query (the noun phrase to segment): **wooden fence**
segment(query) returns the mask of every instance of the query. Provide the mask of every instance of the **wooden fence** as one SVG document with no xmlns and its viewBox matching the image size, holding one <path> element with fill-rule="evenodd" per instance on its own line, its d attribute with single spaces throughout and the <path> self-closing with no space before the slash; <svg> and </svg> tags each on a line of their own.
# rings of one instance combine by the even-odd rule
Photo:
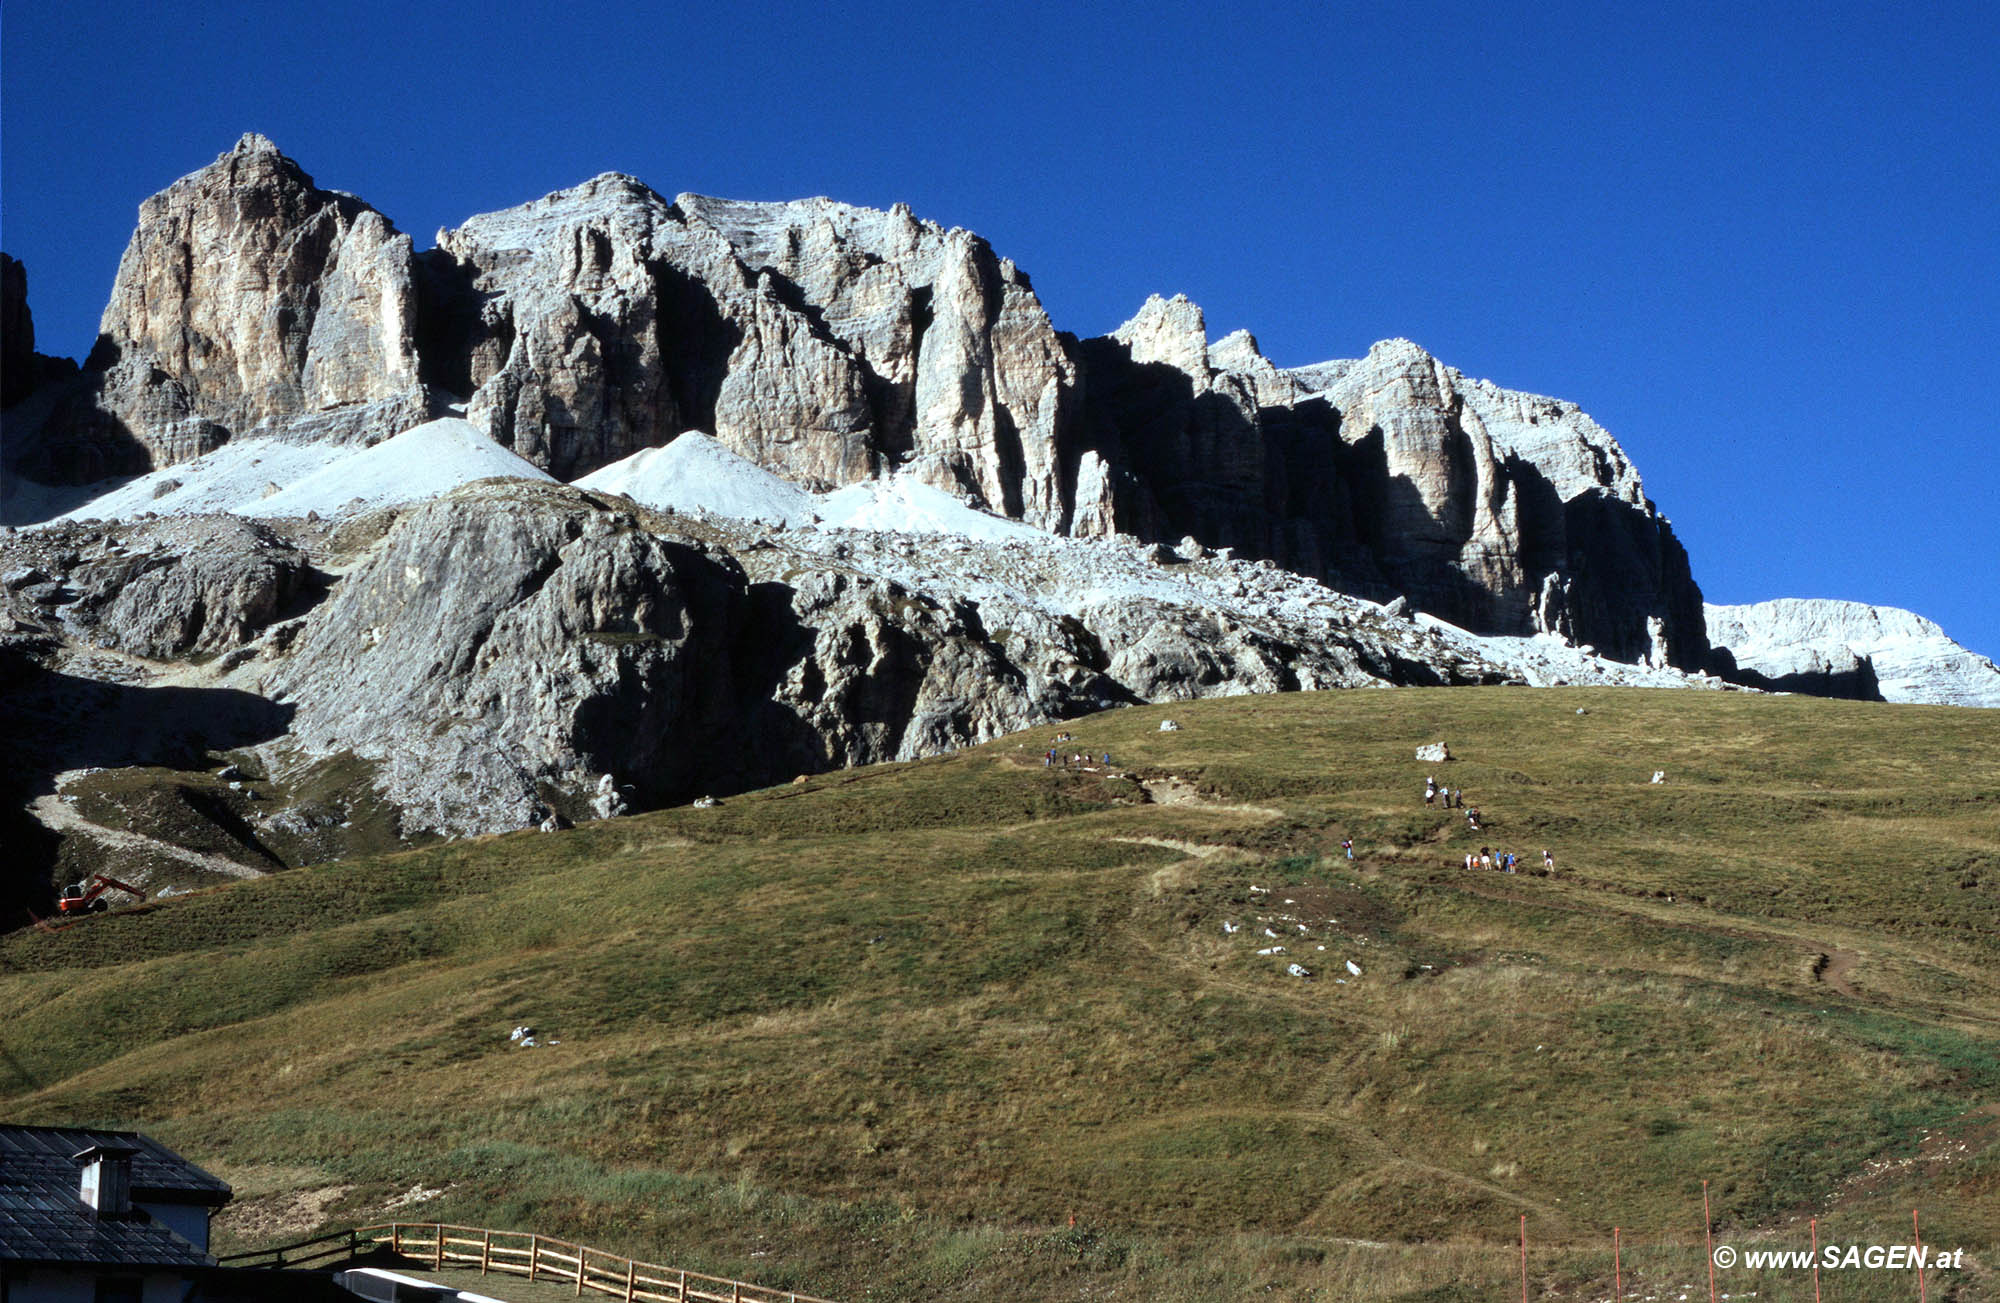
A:
<svg viewBox="0 0 2000 1303">
<path fill-rule="evenodd" d="M 831 1303 L 822 1298 L 645 1262 L 537 1234 L 440 1224 L 395 1222 L 361 1227 L 352 1233 L 363 1251 L 372 1245 L 435 1269 L 476 1266 L 483 1273 L 501 1272 L 572 1287 L 576 1297 L 588 1292 L 642 1303 Z"/>
</svg>

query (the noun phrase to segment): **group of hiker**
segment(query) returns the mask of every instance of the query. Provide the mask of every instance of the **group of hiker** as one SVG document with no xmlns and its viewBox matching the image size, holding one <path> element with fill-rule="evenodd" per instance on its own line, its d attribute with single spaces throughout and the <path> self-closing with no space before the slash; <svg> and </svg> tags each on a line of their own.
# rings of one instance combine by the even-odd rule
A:
<svg viewBox="0 0 2000 1303">
<path fill-rule="evenodd" d="M 1424 802 L 1427 807 L 1435 807 L 1441 795 L 1444 808 L 1456 808 L 1464 811 L 1469 831 L 1483 831 L 1480 809 L 1465 806 L 1463 790 L 1439 785 L 1434 775 L 1427 775 Z M 1465 870 L 1488 869 L 1509 873 L 1518 872 L 1518 856 L 1512 852 L 1498 852 L 1487 846 L 1481 846 L 1477 852 L 1467 852 L 1464 861 Z M 1544 849 L 1542 854 L 1544 873 L 1555 873 L 1555 864 L 1551 850 Z"/>
<path fill-rule="evenodd" d="M 1062 750 L 1059 745 L 1075 741 L 1069 732 L 1061 732 L 1051 739 L 1053 744 L 1044 752 L 1044 767 L 1081 767 L 1093 763 L 1090 752 Z M 1107 750 L 1102 756 L 1101 764 L 1108 766 L 1113 762 Z"/>
<path fill-rule="evenodd" d="M 1433 806 L 1441 795 L 1444 809 L 1457 808 L 1464 811 L 1469 830 L 1479 832 L 1482 828 L 1479 808 L 1466 806 L 1463 799 L 1463 790 L 1446 787 L 1440 788 L 1434 776 L 1427 776 L 1424 802 L 1427 807 Z"/>
</svg>

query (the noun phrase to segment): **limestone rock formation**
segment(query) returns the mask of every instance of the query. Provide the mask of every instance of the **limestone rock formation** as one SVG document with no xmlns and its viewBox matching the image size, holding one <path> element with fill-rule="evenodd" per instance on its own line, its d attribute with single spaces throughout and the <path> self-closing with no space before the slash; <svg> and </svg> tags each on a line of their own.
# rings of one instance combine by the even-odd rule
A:
<svg viewBox="0 0 2000 1303">
<path fill-rule="evenodd" d="M 28 303 L 28 287 L 25 267 L 13 257 L 0 252 L 0 408 L 11 407 L 34 389 L 34 327 Z"/>
<path fill-rule="evenodd" d="M 321 580 L 303 552 L 261 523 L 230 516 L 195 519 L 155 518 L 115 531 L 88 524 L 64 523 L 22 537 L 17 554 L 28 581 L 10 586 L 12 596 L 39 608 L 30 618 L 43 627 L 67 633 L 81 644 L 143 658 L 163 660 L 216 655 L 246 645 L 315 590 Z"/>
<path fill-rule="evenodd" d="M 1484 633 L 1554 632 L 1634 661 L 1695 667 L 1706 653 L 1698 596 L 1681 549 L 1614 440 L 1571 405 L 1470 381 L 1408 341 L 1386 341 L 1360 359 L 1281 371 L 1243 330 L 1210 344 L 1201 308 L 1182 297 L 1151 299 L 1112 336 L 1080 341 L 1057 334 L 1026 275 L 972 232 L 823 199 L 753 204 L 684 193 L 671 200 L 615 172 L 439 233 L 437 248 L 417 256 L 381 215 L 354 198 L 322 190 L 263 138 L 248 135 L 232 152 L 147 201 L 104 319 L 105 338 L 86 375 L 51 407 L 24 465 L 32 477 L 69 482 L 184 460 L 250 430 L 296 440 L 374 440 L 416 424 L 449 398 L 495 439 L 561 479 L 573 480 L 693 429 L 807 487 L 824 488 L 902 472 L 1059 535 L 1181 540 L 1270 560 L 1377 600 L 1406 595 L 1418 609 Z"/>
<path fill-rule="evenodd" d="M 474 217 L 458 228 L 439 232 L 437 248 L 422 257 L 423 351 L 426 380 L 469 401 L 467 416 L 519 454 L 566 480 L 670 438 L 683 427 L 667 354 L 688 345 L 672 332 L 674 308 L 657 262 L 657 232 L 674 222 L 665 200 L 631 177 L 609 174 L 513 210 Z"/>
<path fill-rule="evenodd" d="M 463 488 L 412 510 L 311 615 L 288 656 L 262 680 L 266 692 L 297 707 L 286 747 L 308 758 L 347 752 L 380 765 L 378 786 L 412 828 L 457 833 L 530 826 L 555 806 L 591 800 L 605 775 L 637 784 L 640 801 L 650 806 L 710 773 L 711 756 L 701 739 L 725 736 L 718 704 L 730 702 L 728 575 L 695 550 L 648 535 L 623 513 L 599 510 L 577 490 L 513 480 Z"/>
<path fill-rule="evenodd" d="M 1684 551 L 1651 504 L 1617 442 L 1573 405 L 1471 381 L 1405 339 L 1378 343 L 1365 357 L 1280 372 L 1241 330 L 1210 346 L 1201 310 L 1186 300 L 1154 298 L 1112 336 L 1080 344 L 1086 402 L 1078 439 L 1090 448 L 1078 459 L 1077 522 L 1164 540 L 1190 534 L 1206 545 L 1234 548 L 1374 597 L 1406 596 L 1420 609 L 1477 631 L 1512 634 L 1549 631 L 1631 661 L 1693 668 L 1706 653 L 1699 600 Z"/>
<path fill-rule="evenodd" d="M 1715 648 L 1710 671 L 1740 682 L 1774 690 L 1897 702 L 2000 707 L 2000 670 L 1992 661 L 1956 643 L 1937 624 L 1905 610 L 1853 602 L 1816 599 L 1781 599 L 1748 605 L 1707 605 L 1707 627 Z"/>
<path fill-rule="evenodd" d="M 894 464 L 1052 529 L 1067 523 L 1057 439 L 1074 371 L 1025 277 L 975 236 L 916 221 L 902 208 L 884 214 L 819 200 L 757 205 L 684 194 L 670 203 L 630 177 L 609 174 L 518 208 L 480 216 L 440 235 L 438 251 L 424 256 L 424 373 L 436 386 L 469 399 L 468 415 L 524 456 L 568 480 L 699 427 L 735 451 L 803 483 L 824 487 L 868 479 Z"/>
<path fill-rule="evenodd" d="M 52 478 L 136 472 L 193 458 L 237 434 L 277 432 L 299 416 L 328 415 L 308 436 L 364 439 L 392 434 L 425 414 L 414 349 L 415 301 L 411 244 L 381 214 L 353 196 L 324 190 L 262 135 L 248 134 L 227 154 L 142 203 L 137 228 L 124 254 L 81 387 L 50 420 L 59 439 L 47 448 L 42 467 Z"/>
</svg>

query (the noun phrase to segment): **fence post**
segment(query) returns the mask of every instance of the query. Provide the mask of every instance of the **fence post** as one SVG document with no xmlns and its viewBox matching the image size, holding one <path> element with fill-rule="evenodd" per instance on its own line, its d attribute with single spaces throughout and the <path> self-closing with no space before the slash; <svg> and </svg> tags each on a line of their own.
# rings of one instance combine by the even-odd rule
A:
<svg viewBox="0 0 2000 1303">
<path fill-rule="evenodd" d="M 677 1303 L 685 1303 L 687 1290 L 686 1280 L 687 1272 L 683 1269 L 678 1271 Z"/>
<path fill-rule="evenodd" d="M 537 1275 L 539 1252 L 539 1236 L 531 1233 L 530 1258 L 530 1278 L 531 1284 L 537 1280 Z"/>
<path fill-rule="evenodd" d="M 628 1259 L 628 1264 L 625 1299 L 627 1303 L 633 1303 L 636 1280 L 636 1264 L 634 1260 Z"/>
<path fill-rule="evenodd" d="M 481 1266 L 481 1276 L 488 1274 L 490 1261 L 492 1238 L 492 1232 L 490 1228 L 483 1230 Z"/>
<path fill-rule="evenodd" d="M 391 1222 L 391 1238 L 392 1254 L 399 1257 L 402 1253 L 400 1236 L 402 1223 L 398 1222 Z"/>
<path fill-rule="evenodd" d="M 741 1282 L 732 1282 L 732 1290 L 731 1303 L 741 1303 Z"/>
<path fill-rule="evenodd" d="M 574 1296 L 580 1297 L 583 1292 L 583 1284 L 586 1267 L 588 1249 L 579 1243 L 576 1268 L 577 1272 Z"/>
</svg>

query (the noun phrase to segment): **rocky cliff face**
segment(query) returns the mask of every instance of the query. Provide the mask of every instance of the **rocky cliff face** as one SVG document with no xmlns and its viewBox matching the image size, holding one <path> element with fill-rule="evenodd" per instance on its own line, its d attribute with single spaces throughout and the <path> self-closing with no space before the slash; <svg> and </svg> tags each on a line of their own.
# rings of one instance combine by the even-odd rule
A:
<svg viewBox="0 0 2000 1303">
<path fill-rule="evenodd" d="M 1712 671 L 1737 681 L 1772 690 L 1895 702 L 2000 707 L 2000 667 L 1954 641 L 1937 624 L 1904 610 L 1843 601 L 1812 599 L 1780 599 L 1749 605 L 1708 605 L 1705 613 L 1715 649 L 1710 661 Z"/>
<path fill-rule="evenodd" d="M 73 360 L 40 355 L 35 349 L 36 339 L 33 319 L 28 300 L 28 275 L 22 262 L 0 252 L 0 409 L 11 409 L 38 391 L 66 380 L 78 370 Z M 4 447 L 0 451 L 10 465 L 15 460 Z"/>
<path fill-rule="evenodd" d="M 428 408 L 419 386 L 414 348 L 415 300 L 411 243 L 379 213 L 351 195 L 323 190 L 265 137 L 250 134 L 219 159 L 144 202 L 83 377 L 52 414 L 35 467 L 43 478 L 65 483 L 136 472 L 197 457 L 235 435 L 298 427 L 305 438 L 383 438 L 422 419 Z"/>
<path fill-rule="evenodd" d="M 1700 599 L 1686 555 L 1614 439 L 1573 405 L 1468 379 L 1407 340 L 1378 343 L 1365 357 L 1280 372 L 1241 331 L 1209 347 L 1202 313 L 1185 299 L 1153 300 L 1111 337 L 1081 344 L 1088 399 L 1084 434 L 1106 474 L 1112 525 L 1161 539 L 1189 534 L 1325 578 L 1343 589 L 1379 597 L 1405 595 L 1421 609 L 1478 631 L 1513 634 L 1550 632 L 1632 662 L 1693 667 L 1706 654 Z"/>
<path fill-rule="evenodd" d="M 452 400 L 494 438 L 565 481 L 696 428 L 790 479 L 819 488 L 903 472 L 1056 534 L 1196 540 L 1267 559 L 1374 597 L 1406 595 L 1422 609 L 1476 630 L 1516 635 L 1548 630 L 1631 659 L 1695 667 L 1705 654 L 1699 598 L 1680 548 L 1612 438 L 1571 406 L 1470 381 L 1405 340 L 1378 345 L 1363 359 L 1281 372 L 1243 331 L 1210 345 L 1201 309 L 1183 298 L 1152 300 L 1112 336 L 1079 341 L 1057 334 L 1025 274 L 971 232 L 825 200 L 749 204 L 684 193 L 672 200 L 615 173 L 445 231 L 424 255 L 359 199 L 323 190 L 263 138 L 249 135 L 230 153 L 147 202 L 104 318 L 104 338 L 84 380 L 44 421 L 37 475 L 70 480 L 183 460 L 250 430 L 297 440 L 377 440 Z"/>
</svg>

